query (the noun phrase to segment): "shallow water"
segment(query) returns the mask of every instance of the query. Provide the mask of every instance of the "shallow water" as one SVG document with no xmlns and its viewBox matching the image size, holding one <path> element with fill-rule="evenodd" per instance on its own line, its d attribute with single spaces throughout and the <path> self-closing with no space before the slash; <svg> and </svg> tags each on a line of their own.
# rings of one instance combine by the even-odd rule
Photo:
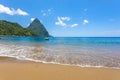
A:
<svg viewBox="0 0 120 80">
<path fill-rule="evenodd" d="M 31 60 L 39 62 L 49 63 L 62 64 L 74 65 L 78 66 L 87 67 L 93 66 L 94 67 L 105 67 L 116 68 L 120 68 L 120 39 L 119 37 L 115 38 L 111 37 L 107 38 L 107 37 L 70 37 L 52 37 L 48 40 L 44 40 L 44 38 L 38 37 L 4 37 L 4 35 L 0 41 L 0 55 L 2 56 L 6 56 L 15 57 L 21 60 Z"/>
</svg>

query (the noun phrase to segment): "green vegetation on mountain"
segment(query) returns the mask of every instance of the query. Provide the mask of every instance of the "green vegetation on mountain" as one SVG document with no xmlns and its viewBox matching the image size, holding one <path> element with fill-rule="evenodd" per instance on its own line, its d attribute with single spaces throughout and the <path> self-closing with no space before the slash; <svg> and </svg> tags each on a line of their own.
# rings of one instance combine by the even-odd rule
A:
<svg viewBox="0 0 120 80">
<path fill-rule="evenodd" d="M 37 36 L 49 37 L 50 36 L 48 32 L 45 28 L 43 24 L 36 18 L 28 27 L 28 29 L 35 33 Z"/>
<path fill-rule="evenodd" d="M 4 35 L 11 36 L 9 35 L 16 36 L 34 36 L 35 34 L 31 31 L 27 29 L 22 27 L 22 26 L 17 23 L 9 22 L 4 20 L 0 20 L 0 35 Z"/>
<path fill-rule="evenodd" d="M 39 19 L 36 24 L 36 20 L 32 23 L 31 23 L 30 27 L 27 28 L 23 28 L 22 26 L 17 23 L 15 23 L 3 20 L 0 20 L 0 35 L 13 36 L 46 36 L 47 35 L 48 37 L 48 32 L 46 31 L 47 32 L 43 31 L 46 30 L 44 27 L 40 29 L 41 25 L 43 26 L 43 25 L 38 23 Z M 37 31 L 35 31 L 36 28 Z"/>
</svg>

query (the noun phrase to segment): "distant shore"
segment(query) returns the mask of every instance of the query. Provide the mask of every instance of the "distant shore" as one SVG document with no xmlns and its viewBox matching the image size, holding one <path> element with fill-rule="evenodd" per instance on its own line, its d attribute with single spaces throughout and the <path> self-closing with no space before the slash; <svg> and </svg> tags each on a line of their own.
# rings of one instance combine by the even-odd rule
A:
<svg viewBox="0 0 120 80">
<path fill-rule="evenodd" d="M 16 59 L 7 57 L 0 57 L 0 80 L 34 80 L 32 79 L 37 80 L 120 80 L 120 70 L 118 69 L 113 69 L 97 68 L 84 68 L 72 66 L 57 65 L 53 64 L 46 64 L 33 62 L 27 61 L 20 61 Z"/>
</svg>

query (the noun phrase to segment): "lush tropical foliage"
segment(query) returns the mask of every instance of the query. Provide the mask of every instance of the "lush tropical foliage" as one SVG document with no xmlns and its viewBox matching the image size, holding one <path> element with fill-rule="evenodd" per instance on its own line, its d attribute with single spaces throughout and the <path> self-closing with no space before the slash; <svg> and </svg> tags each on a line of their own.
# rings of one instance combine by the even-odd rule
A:
<svg viewBox="0 0 120 80">
<path fill-rule="evenodd" d="M 34 30 L 26 28 L 24 28 L 20 25 L 17 23 L 15 23 L 3 20 L 0 20 L 0 35 L 3 35 L 12 36 L 10 35 L 15 36 L 43 36 L 45 35 L 41 35 L 35 34 L 38 32 L 33 32 Z M 43 34 L 43 31 L 40 31 L 39 28 L 39 26 L 37 30 L 39 30 L 40 33 Z M 34 23 L 33 26 L 34 28 Z M 36 27 L 35 26 L 35 28 L 36 28 Z M 45 33 L 45 32 L 44 31 L 44 33 Z"/>
</svg>

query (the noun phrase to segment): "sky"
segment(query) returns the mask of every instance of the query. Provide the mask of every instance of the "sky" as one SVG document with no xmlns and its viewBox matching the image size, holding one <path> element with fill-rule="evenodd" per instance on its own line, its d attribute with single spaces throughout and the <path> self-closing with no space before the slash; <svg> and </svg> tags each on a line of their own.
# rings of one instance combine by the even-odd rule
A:
<svg viewBox="0 0 120 80">
<path fill-rule="evenodd" d="M 120 0 L 0 0 L 0 20 L 8 20 L 6 21 L 16 22 L 23 26 L 25 28 L 36 18 L 38 18 L 42 24 L 43 24 L 50 34 L 50 35 L 58 37 L 120 37 Z"/>
</svg>

